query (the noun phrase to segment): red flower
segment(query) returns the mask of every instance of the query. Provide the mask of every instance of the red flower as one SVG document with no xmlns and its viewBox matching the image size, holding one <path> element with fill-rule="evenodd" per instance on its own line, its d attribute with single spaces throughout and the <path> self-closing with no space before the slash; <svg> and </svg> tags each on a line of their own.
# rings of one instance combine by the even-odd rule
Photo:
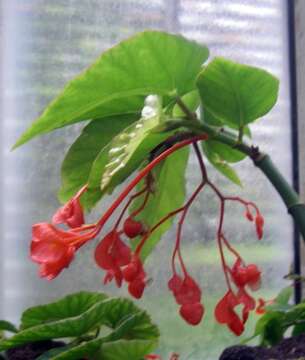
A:
<svg viewBox="0 0 305 360">
<path fill-rule="evenodd" d="M 252 291 L 259 289 L 261 282 L 261 272 L 255 264 L 250 264 L 246 266 L 244 266 L 241 259 L 239 259 L 241 258 L 237 259 L 231 271 L 231 275 L 234 282 L 237 287 L 242 288 L 246 286 L 246 285 L 250 287 Z"/>
<path fill-rule="evenodd" d="M 84 223 L 84 216 L 81 204 L 80 203 L 80 198 L 81 196 L 87 188 L 87 186 L 84 186 L 75 196 L 62 207 L 57 210 L 57 211 L 53 216 L 52 220 L 53 224 L 67 224 L 69 227 L 74 228 L 82 226 Z"/>
<path fill-rule="evenodd" d="M 107 271 L 106 275 L 104 279 L 104 283 L 109 283 L 114 277 L 119 288 L 122 283 L 123 277 L 122 272 L 120 268 L 130 263 L 131 258 L 131 250 L 120 238 L 119 234 L 115 229 L 109 233 L 102 239 L 98 245 L 95 250 L 95 260 L 98 265 L 103 269 Z"/>
<path fill-rule="evenodd" d="M 256 216 L 255 221 L 257 235 L 259 240 L 262 239 L 263 235 L 264 219 L 260 213 L 259 212 Z"/>
<path fill-rule="evenodd" d="M 79 246 L 76 241 L 81 237 L 77 234 L 68 232 L 58 229 L 51 224 L 46 223 L 34 224 L 32 228 L 31 259 L 40 265 L 40 270 L 39 272 L 41 277 L 45 277 L 49 280 L 54 278 L 66 267 L 68 267 L 74 256 L 75 252 Z"/>
<path fill-rule="evenodd" d="M 218 322 L 222 324 L 226 324 L 232 332 L 234 332 L 238 336 L 240 336 L 244 330 L 244 325 L 234 310 L 235 306 L 239 305 L 239 300 L 230 289 L 225 295 L 218 303 L 215 309 L 215 317 Z"/>
<path fill-rule="evenodd" d="M 169 280 L 168 285 L 169 289 L 172 291 L 177 303 L 181 306 L 179 311 L 182 318 L 187 322 L 192 325 L 196 325 L 200 323 L 204 314 L 204 306 L 200 303 L 201 299 L 201 291 L 199 287 L 195 281 L 188 275 L 185 276 L 184 281 L 178 274 L 174 274 L 172 278 Z"/>
</svg>

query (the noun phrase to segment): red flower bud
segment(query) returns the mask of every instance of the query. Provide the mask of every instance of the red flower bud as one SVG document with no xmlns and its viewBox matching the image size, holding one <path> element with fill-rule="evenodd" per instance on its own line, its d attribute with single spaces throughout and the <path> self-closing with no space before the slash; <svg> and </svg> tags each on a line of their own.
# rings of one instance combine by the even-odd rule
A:
<svg viewBox="0 0 305 360">
<path fill-rule="evenodd" d="M 254 218 L 250 211 L 247 209 L 245 213 L 245 217 L 250 221 L 252 222 L 254 219 Z"/>
<path fill-rule="evenodd" d="M 130 238 L 134 238 L 138 236 L 139 235 L 143 234 L 144 227 L 142 223 L 139 221 L 134 220 L 134 219 L 130 217 L 125 220 L 123 228 L 125 234 Z"/>
<path fill-rule="evenodd" d="M 202 304 L 198 302 L 199 303 L 189 304 L 185 304 L 181 306 L 180 310 L 180 314 L 183 319 L 188 323 L 193 326 L 198 325 L 201 321 L 204 314 L 204 308 Z"/>
<path fill-rule="evenodd" d="M 255 219 L 256 231 L 259 241 L 261 238 L 262 240 L 263 234 L 264 218 L 258 213 Z"/>
</svg>

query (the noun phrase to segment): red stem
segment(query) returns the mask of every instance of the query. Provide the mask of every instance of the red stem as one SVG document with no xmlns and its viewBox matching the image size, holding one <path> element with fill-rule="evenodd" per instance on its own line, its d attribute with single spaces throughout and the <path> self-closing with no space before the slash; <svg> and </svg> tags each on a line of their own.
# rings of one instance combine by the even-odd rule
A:
<svg viewBox="0 0 305 360">
<path fill-rule="evenodd" d="M 225 204 L 224 200 L 221 200 L 220 210 L 220 214 L 219 223 L 217 234 L 217 238 L 219 250 L 220 253 L 222 266 L 225 277 L 226 282 L 229 289 L 230 291 L 231 289 L 231 287 L 229 278 L 227 272 L 227 266 L 225 260 L 222 244 L 222 232 L 223 222 L 224 218 Z"/>
<path fill-rule="evenodd" d="M 130 205 L 133 200 L 144 193 L 146 190 L 147 192 L 147 187 L 146 187 L 143 189 L 131 196 L 130 197 L 128 201 L 124 207 L 116 223 L 115 222 L 114 230 L 118 227 L 126 211 Z"/>
<path fill-rule="evenodd" d="M 100 231 L 103 226 L 104 226 L 113 213 L 134 187 L 142 180 L 142 178 L 149 174 L 152 169 L 163 160 L 173 153 L 179 149 L 188 145 L 196 141 L 204 140 L 208 137 L 205 135 L 200 135 L 202 136 L 197 136 L 193 138 L 182 141 L 174 145 L 170 148 L 166 150 L 153 160 L 144 168 L 140 171 L 134 179 L 130 182 L 113 203 L 107 211 L 100 219 L 97 223 Z"/>
<path fill-rule="evenodd" d="M 173 254 L 172 260 L 173 272 L 175 267 L 174 263 L 176 254 L 178 253 L 178 255 L 181 267 L 183 272 L 186 277 L 187 275 L 187 271 L 181 255 L 180 247 L 182 227 L 189 208 L 197 196 L 204 186 L 206 181 L 202 181 L 195 191 L 194 192 L 188 201 L 184 206 L 183 212 L 178 224 L 177 236 L 175 248 Z"/>
</svg>

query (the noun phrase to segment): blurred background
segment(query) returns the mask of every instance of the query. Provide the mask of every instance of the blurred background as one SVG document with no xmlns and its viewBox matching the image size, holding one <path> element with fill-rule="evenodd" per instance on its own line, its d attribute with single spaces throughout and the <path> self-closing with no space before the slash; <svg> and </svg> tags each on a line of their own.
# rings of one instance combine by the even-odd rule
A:
<svg viewBox="0 0 305 360">
<path fill-rule="evenodd" d="M 292 160 L 289 81 L 287 4 L 284 0 L 47 0 L 2 0 L 1 25 L 1 77 L 0 100 L 1 122 L 0 164 L 1 168 L 0 189 L 1 205 L 0 228 L 0 317 L 17 323 L 22 310 L 31 305 L 50 301 L 69 292 L 84 290 L 110 291 L 115 294 L 127 295 L 126 291 L 117 291 L 110 286 L 106 288 L 101 284 L 102 274 L 93 263 L 92 254 L 95 243 L 86 246 L 73 263 L 60 277 L 51 282 L 38 278 L 36 266 L 29 261 L 28 254 L 32 223 L 48 220 L 59 204 L 56 195 L 60 182 L 60 165 L 65 152 L 74 140 L 83 124 L 75 125 L 42 137 L 13 152 L 9 150 L 23 130 L 36 118 L 51 99 L 56 96 L 66 82 L 80 72 L 104 50 L 130 35 L 145 29 L 158 29 L 178 33 L 207 45 L 210 50 L 210 58 L 220 55 L 244 63 L 264 68 L 280 78 L 280 96 L 277 104 L 264 121 L 258 121 L 253 127 L 253 140 L 272 155 L 273 160 L 288 179 L 292 179 Z M 173 229 L 166 234 L 147 263 L 147 269 L 154 279 L 140 304 L 149 311 L 161 330 L 160 354 L 166 356 L 173 351 L 181 353 L 183 359 L 198 359 L 215 360 L 223 348 L 240 340 L 214 321 L 213 308 L 225 291 L 224 281 L 215 242 L 215 233 L 218 205 L 212 193 L 205 192 L 192 207 L 184 230 L 183 251 L 188 266 L 203 288 L 206 315 L 201 325 L 193 328 L 186 325 L 177 314 L 177 307 L 167 289 L 167 281 L 170 275 L 170 256 L 175 234 Z M 226 229 L 228 236 L 248 262 L 255 262 L 264 269 L 263 286 L 259 296 L 272 298 L 285 283 L 283 277 L 288 271 L 293 258 L 293 227 L 283 204 L 266 179 L 247 159 L 236 166 L 244 185 L 238 189 L 211 168 L 210 177 L 228 194 L 237 194 L 258 204 L 266 220 L 265 235 L 263 242 L 257 242 L 253 227 L 243 218 L 243 209 L 236 205 L 229 206 L 226 217 Z M 200 179 L 193 156 L 189 162 L 188 191 L 192 190 Z M 95 218 L 106 208 L 111 199 L 105 199 L 89 217 Z M 251 317 L 245 337 L 252 332 L 255 319 Z"/>
</svg>

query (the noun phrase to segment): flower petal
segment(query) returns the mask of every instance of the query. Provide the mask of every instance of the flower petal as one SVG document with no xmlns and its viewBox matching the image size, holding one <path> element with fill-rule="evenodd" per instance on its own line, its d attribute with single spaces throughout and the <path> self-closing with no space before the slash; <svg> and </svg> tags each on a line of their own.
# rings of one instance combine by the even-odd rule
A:
<svg viewBox="0 0 305 360">
<path fill-rule="evenodd" d="M 185 304 L 181 306 L 180 310 L 180 314 L 183 319 L 188 323 L 193 326 L 198 325 L 201 321 L 204 314 L 204 308 L 202 304 L 200 303 L 196 303 L 192 304 Z"/>
</svg>

